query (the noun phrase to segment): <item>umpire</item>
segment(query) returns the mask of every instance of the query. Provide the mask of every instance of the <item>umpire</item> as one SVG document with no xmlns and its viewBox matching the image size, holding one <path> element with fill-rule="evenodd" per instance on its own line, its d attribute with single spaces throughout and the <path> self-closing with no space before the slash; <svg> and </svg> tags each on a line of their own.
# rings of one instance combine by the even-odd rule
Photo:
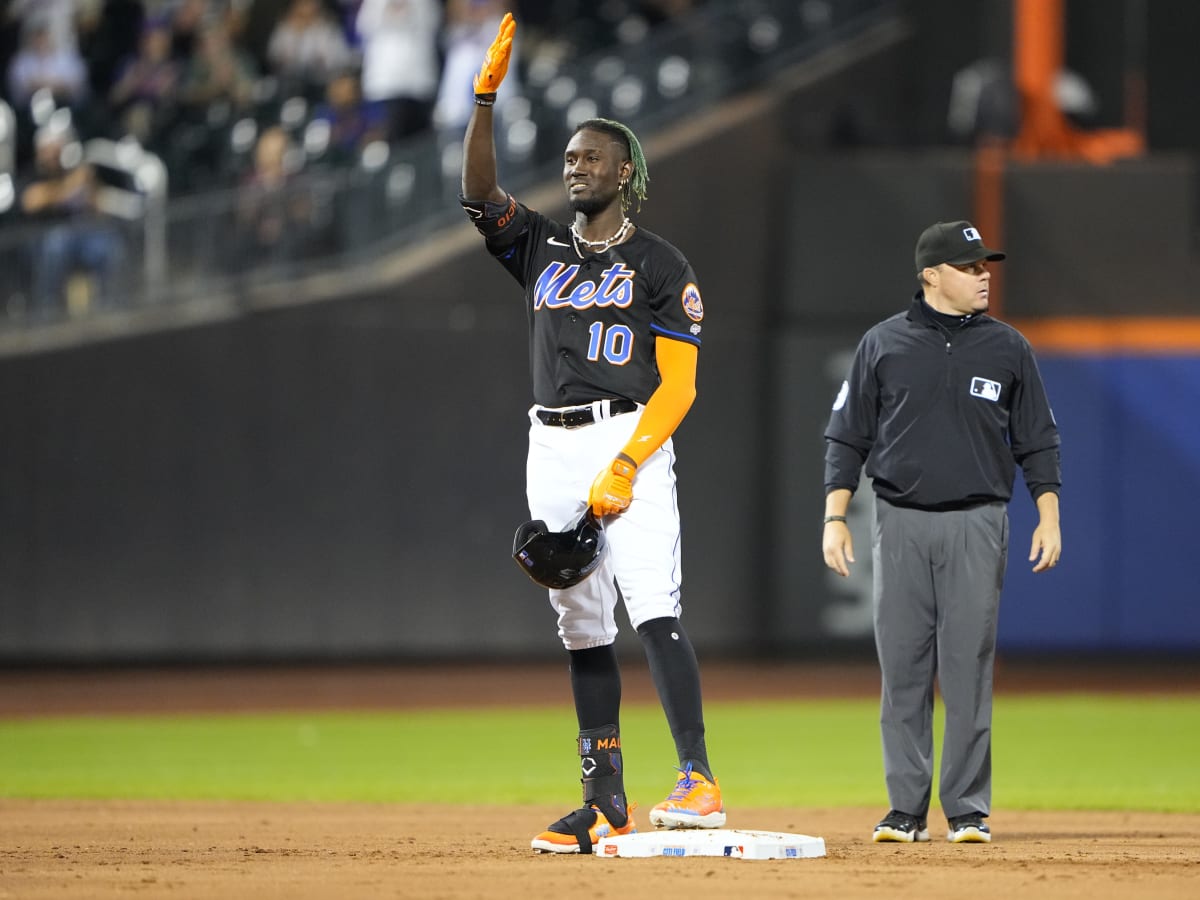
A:
<svg viewBox="0 0 1200 900">
<path fill-rule="evenodd" d="M 891 809 L 874 830 L 874 841 L 927 841 L 933 764 L 932 716 L 935 677 L 946 709 L 938 793 L 951 842 L 990 842 L 992 691 L 997 620 L 1009 539 L 1008 510 L 1017 462 L 1040 515 L 1029 555 L 1035 573 L 1054 568 L 1061 555 L 1058 492 L 1061 484 L 1060 439 L 1031 346 L 1017 330 L 987 315 L 991 263 L 1006 255 L 987 246 L 969 221 L 930 225 L 916 242 L 915 261 L 920 286 L 908 309 L 870 328 L 859 343 L 848 378 L 836 398 L 825 436 L 825 513 L 822 546 L 826 565 L 845 577 L 855 554 L 845 515 L 864 463 L 877 499 L 873 539 L 875 640 L 882 675 L 881 728 L 885 776 Z"/>
</svg>

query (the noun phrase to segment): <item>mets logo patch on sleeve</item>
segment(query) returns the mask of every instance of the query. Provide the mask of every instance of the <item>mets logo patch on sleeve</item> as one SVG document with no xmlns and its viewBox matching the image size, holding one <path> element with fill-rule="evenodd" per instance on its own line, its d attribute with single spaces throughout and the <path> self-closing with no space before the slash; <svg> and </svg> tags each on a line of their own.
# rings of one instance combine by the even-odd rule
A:
<svg viewBox="0 0 1200 900">
<path fill-rule="evenodd" d="M 681 299 L 684 312 L 692 321 L 699 322 L 703 319 L 704 313 L 701 296 L 698 287 L 693 283 L 688 283 L 682 291 Z"/>
</svg>

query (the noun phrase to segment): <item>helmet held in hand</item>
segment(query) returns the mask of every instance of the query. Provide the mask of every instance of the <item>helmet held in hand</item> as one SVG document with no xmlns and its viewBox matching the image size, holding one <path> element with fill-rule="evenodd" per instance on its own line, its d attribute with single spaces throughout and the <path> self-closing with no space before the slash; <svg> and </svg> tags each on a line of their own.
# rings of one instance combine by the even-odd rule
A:
<svg viewBox="0 0 1200 900">
<path fill-rule="evenodd" d="M 576 521 L 561 532 L 550 532 L 543 520 L 534 520 L 519 526 L 514 536 L 513 558 L 524 573 L 536 583 L 548 588 L 565 589 L 581 583 L 599 566 L 607 542 L 603 527 L 588 508 Z"/>
</svg>

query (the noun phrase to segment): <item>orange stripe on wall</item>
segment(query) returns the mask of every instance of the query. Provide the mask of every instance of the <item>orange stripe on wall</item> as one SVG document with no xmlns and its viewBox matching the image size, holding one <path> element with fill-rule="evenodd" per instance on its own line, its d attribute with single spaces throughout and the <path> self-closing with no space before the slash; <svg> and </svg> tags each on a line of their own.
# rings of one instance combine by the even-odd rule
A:
<svg viewBox="0 0 1200 900">
<path fill-rule="evenodd" d="M 1200 317 L 1128 317 L 1106 318 L 1084 317 L 1059 317 L 1007 321 L 1016 328 L 1039 350 L 1068 353 L 1142 353 L 1151 354 L 1184 352 L 1200 354 Z"/>
<path fill-rule="evenodd" d="M 1005 151 L 999 141 L 984 138 L 979 143 L 974 154 L 974 189 L 972 222 L 984 237 L 984 245 L 1005 247 L 1004 222 Z M 1004 279 L 1002 266 L 991 268 L 989 303 L 993 315 L 998 318 L 1003 317 Z"/>
</svg>

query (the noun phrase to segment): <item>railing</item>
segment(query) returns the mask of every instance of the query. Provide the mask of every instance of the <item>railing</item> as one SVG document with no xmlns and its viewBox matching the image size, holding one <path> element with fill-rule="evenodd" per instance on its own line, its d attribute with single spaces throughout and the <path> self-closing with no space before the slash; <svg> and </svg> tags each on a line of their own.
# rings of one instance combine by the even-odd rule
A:
<svg viewBox="0 0 1200 900">
<path fill-rule="evenodd" d="M 5 274 L 0 296 L 0 331 L 34 327 L 46 322 L 181 305 L 219 295 L 236 297 L 264 283 L 360 263 L 462 218 L 456 201 L 461 157 L 460 134 L 430 135 L 398 145 L 374 144 L 364 149 L 355 164 L 333 166 L 326 161 L 318 125 L 293 119 L 289 124 L 299 169 L 275 188 L 244 186 L 175 197 L 164 203 L 144 191 L 140 215 L 103 222 L 122 247 L 120 270 L 102 285 L 94 274 L 46 273 L 44 245 L 52 232 L 32 226 L 0 227 L 0 266 Z M 559 155 L 575 122 L 594 116 L 618 118 L 644 134 L 683 119 L 690 112 L 759 83 L 773 73 L 860 32 L 895 12 L 895 0 L 759 0 L 741 3 L 714 2 L 674 22 L 641 34 L 634 20 L 615 47 L 574 60 L 539 51 L 522 61 L 522 95 L 498 109 L 498 155 L 506 186 L 515 189 L 556 176 Z M 246 119 L 230 125 L 227 139 L 247 147 L 261 125 Z M 50 284 L 66 286 L 56 301 L 43 296 Z"/>
</svg>

